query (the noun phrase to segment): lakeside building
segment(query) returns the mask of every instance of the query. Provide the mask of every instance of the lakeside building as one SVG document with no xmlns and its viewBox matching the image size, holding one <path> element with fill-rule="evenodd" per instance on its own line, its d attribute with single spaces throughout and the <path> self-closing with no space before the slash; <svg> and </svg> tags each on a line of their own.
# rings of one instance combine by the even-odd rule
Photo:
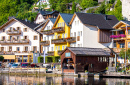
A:
<svg viewBox="0 0 130 85">
<path fill-rule="evenodd" d="M 1 54 L 4 58 L 4 61 L 17 62 L 27 62 L 32 63 L 32 62 L 36 63 L 37 61 L 36 62 L 36 57 L 39 56 L 40 50 L 41 49 L 40 46 L 40 33 L 34 30 L 34 29 L 37 25 L 33 23 L 30 23 L 24 20 L 21 20 L 16 18 L 12 18 L 0 27 L 0 56 Z M 36 54 L 34 56 L 34 53 L 38 53 Z"/>
<path fill-rule="evenodd" d="M 119 54 L 122 49 L 129 49 L 130 47 L 130 21 L 120 21 L 115 25 L 113 26 L 114 30 L 112 30 L 112 35 L 110 37 L 112 38 L 113 44 L 113 51 L 117 52 L 115 53 Z M 124 59 L 120 56 L 118 55 L 117 62 L 118 60 L 118 62 L 123 63 L 124 63 Z M 126 33 L 126 24 L 127 26 L 128 31 Z M 129 59 L 128 61 L 127 59 L 127 63 L 130 63 Z"/>
<path fill-rule="evenodd" d="M 62 72 L 65 73 L 75 73 L 88 71 L 89 72 L 97 72 L 104 71 L 109 64 L 109 57 L 111 57 L 110 54 L 110 52 L 106 52 L 104 49 L 100 48 L 95 48 L 79 47 L 70 47 L 66 48 L 60 55 L 61 55 L 61 62 Z"/>
<path fill-rule="evenodd" d="M 40 10 L 36 17 L 34 22 L 37 24 L 39 24 L 43 23 L 46 19 L 51 18 L 56 18 L 58 16 L 59 12 L 55 10 L 56 11 L 49 12 L 51 11 L 44 11 Z"/>
</svg>

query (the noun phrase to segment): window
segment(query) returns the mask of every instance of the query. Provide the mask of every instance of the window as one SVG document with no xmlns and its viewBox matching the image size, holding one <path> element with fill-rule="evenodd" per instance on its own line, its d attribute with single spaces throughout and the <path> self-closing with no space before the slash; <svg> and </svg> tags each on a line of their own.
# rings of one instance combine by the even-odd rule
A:
<svg viewBox="0 0 130 85">
<path fill-rule="evenodd" d="M 76 22 L 75 20 L 75 24 L 76 26 Z"/>
<path fill-rule="evenodd" d="M 78 47 L 80 47 L 80 44 L 78 44 Z"/>
<path fill-rule="evenodd" d="M 59 24 L 58 22 L 58 26 L 59 28 Z"/>
<path fill-rule="evenodd" d="M 67 48 L 66 44 L 65 46 L 65 50 Z"/>
<path fill-rule="evenodd" d="M 112 43 L 114 44 L 114 48 L 116 48 L 116 42 Z"/>
<path fill-rule="evenodd" d="M 64 46 L 62 46 L 62 50 L 64 50 Z"/>
<path fill-rule="evenodd" d="M 49 36 L 47 36 L 47 40 L 49 40 Z"/>
<path fill-rule="evenodd" d="M 11 53 L 12 49 L 12 46 L 9 46 L 9 50 Z"/>
<path fill-rule="evenodd" d="M 46 41 L 46 37 L 44 37 L 44 41 Z"/>
<path fill-rule="evenodd" d="M 120 43 L 120 48 L 124 48 L 125 47 L 125 43 Z"/>
<path fill-rule="evenodd" d="M 65 23 L 63 21 L 62 23 L 62 27 L 65 27 Z"/>
<path fill-rule="evenodd" d="M 10 27 L 10 31 L 11 30 L 14 28 Z"/>
<path fill-rule="evenodd" d="M 17 42 L 19 40 L 19 36 L 17 36 Z"/>
<path fill-rule="evenodd" d="M 27 28 L 24 28 L 24 32 L 27 32 Z"/>
<path fill-rule="evenodd" d="M 5 32 L 5 29 L 3 29 L 3 32 Z"/>
<path fill-rule="evenodd" d="M 46 51 L 46 47 L 44 47 L 44 51 Z"/>
<path fill-rule="evenodd" d="M 37 52 L 35 51 L 37 51 L 37 46 L 33 46 L 33 51 Z"/>
<path fill-rule="evenodd" d="M 128 30 L 128 35 L 130 35 L 130 30 Z"/>
<path fill-rule="evenodd" d="M 52 38 L 53 40 L 53 35 Z"/>
<path fill-rule="evenodd" d="M 51 51 L 53 51 L 53 47 L 51 47 Z"/>
<path fill-rule="evenodd" d="M 74 44 L 74 47 L 76 47 L 76 44 Z"/>
<path fill-rule="evenodd" d="M 62 38 L 64 38 L 64 34 L 62 34 Z"/>
<path fill-rule="evenodd" d="M 2 40 L 5 40 L 5 36 L 4 37 L 3 35 Z"/>
<path fill-rule="evenodd" d="M 24 36 L 24 39 L 27 39 L 27 36 Z"/>
<path fill-rule="evenodd" d="M 25 50 L 26 51 L 28 51 L 28 47 L 26 45 Z"/>
<path fill-rule="evenodd" d="M 4 47 L 1 47 L 1 51 L 3 52 L 4 51 Z"/>
<path fill-rule="evenodd" d="M 79 19 L 77 22 L 77 26 L 79 23 Z"/>
<path fill-rule="evenodd" d="M 67 33 L 65 33 L 65 38 L 67 38 Z"/>
<path fill-rule="evenodd" d="M 49 51 L 49 47 L 47 47 L 47 51 Z"/>
<path fill-rule="evenodd" d="M 130 42 L 128 42 L 128 48 L 130 48 Z"/>
<path fill-rule="evenodd" d="M 81 37 L 82 35 L 82 30 L 81 32 Z"/>
<path fill-rule="evenodd" d="M 78 36 L 80 36 L 80 32 L 78 32 Z"/>
<path fill-rule="evenodd" d="M 17 30 L 20 30 L 20 27 L 17 27 Z"/>
<path fill-rule="evenodd" d="M 73 33 L 71 33 L 71 37 L 73 37 Z"/>
<path fill-rule="evenodd" d="M 20 47 L 17 47 L 16 50 L 19 51 L 20 51 Z"/>
<path fill-rule="evenodd" d="M 74 37 L 76 37 L 76 32 L 74 32 Z"/>
<path fill-rule="evenodd" d="M 34 36 L 34 40 L 37 40 L 37 36 Z"/>
<path fill-rule="evenodd" d="M 56 49 L 57 52 L 57 45 L 55 49 Z"/>
<path fill-rule="evenodd" d="M 56 40 L 58 38 L 57 34 L 56 36 Z"/>
<path fill-rule="evenodd" d="M 60 50 L 60 46 L 58 46 L 58 50 Z"/>
</svg>

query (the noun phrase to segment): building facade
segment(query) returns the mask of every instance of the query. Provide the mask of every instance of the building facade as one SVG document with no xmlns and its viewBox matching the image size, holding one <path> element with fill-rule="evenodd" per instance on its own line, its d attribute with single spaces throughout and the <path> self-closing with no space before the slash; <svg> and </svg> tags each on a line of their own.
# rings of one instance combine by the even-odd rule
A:
<svg viewBox="0 0 130 85">
<path fill-rule="evenodd" d="M 20 62 L 35 62 L 33 61 L 34 59 L 34 53 L 40 53 L 40 47 L 39 49 L 40 43 L 40 33 L 36 31 L 34 31 L 34 29 L 37 25 L 33 23 L 26 22 L 26 21 L 14 18 L 13 18 L 0 27 L 0 52 L 2 56 L 3 54 L 5 61 Z M 38 54 L 35 55 L 38 56 Z M 31 33 L 31 37 L 30 35 Z"/>
<path fill-rule="evenodd" d="M 73 16 L 73 17 L 70 22 L 71 27 L 70 32 L 71 33 L 70 36 L 74 38 L 75 38 L 76 42 L 70 44 L 71 46 L 69 47 L 82 47 L 99 48 L 107 48 L 107 46 L 111 47 L 112 49 L 112 42 L 110 37 L 111 33 L 110 30 L 112 30 L 112 26 L 114 26 L 118 21 L 115 16 L 109 15 L 96 14 L 82 13 L 75 13 Z M 110 23 L 111 22 L 113 23 Z"/>
</svg>

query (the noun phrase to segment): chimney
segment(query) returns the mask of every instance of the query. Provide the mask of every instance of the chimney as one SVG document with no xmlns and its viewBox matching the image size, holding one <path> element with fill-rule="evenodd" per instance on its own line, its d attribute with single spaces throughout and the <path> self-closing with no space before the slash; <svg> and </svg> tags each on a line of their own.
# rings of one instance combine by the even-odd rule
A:
<svg viewBox="0 0 130 85">
<path fill-rule="evenodd" d="M 108 16 L 106 14 L 105 16 L 105 20 L 108 20 Z"/>
</svg>

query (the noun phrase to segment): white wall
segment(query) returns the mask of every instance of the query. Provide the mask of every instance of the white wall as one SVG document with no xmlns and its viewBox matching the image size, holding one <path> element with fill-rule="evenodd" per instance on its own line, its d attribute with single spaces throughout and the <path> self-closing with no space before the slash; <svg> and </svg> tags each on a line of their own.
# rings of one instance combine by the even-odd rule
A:
<svg viewBox="0 0 130 85">
<path fill-rule="evenodd" d="M 48 36 L 49 37 L 50 45 L 48 46 L 43 46 L 43 51 L 44 49 L 46 54 L 48 52 L 46 51 L 54 51 L 54 44 L 51 44 L 51 39 L 54 39 L 54 34 L 52 35 L 44 35 L 43 33 L 43 41 L 44 41 L 48 40 Z M 49 21 L 44 30 L 51 30 L 53 26 L 53 23 L 50 21 Z M 49 29 L 46 27 L 50 26 L 50 28 Z M 49 50 L 46 49 L 50 48 L 49 49 Z M 46 36 L 46 40 L 45 39 Z M 53 50 L 52 49 L 53 46 Z"/>
<path fill-rule="evenodd" d="M 106 48 L 107 46 L 112 47 L 112 43 L 99 43 L 98 40 L 98 28 L 90 26 L 85 26 L 84 24 L 83 29 L 83 35 L 84 37 L 83 42 L 83 46 L 87 47 L 96 48 Z"/>
<path fill-rule="evenodd" d="M 47 5 L 46 9 L 47 8 L 51 8 L 50 7 L 49 3 L 50 5 L 49 0 L 39 0 L 37 3 L 38 6 L 40 2 L 40 6 L 41 5 L 46 3 Z"/>
<path fill-rule="evenodd" d="M 122 12 L 123 18 L 129 21 L 130 21 L 130 8 L 129 10 L 130 6 L 130 0 L 122 0 Z"/>
<path fill-rule="evenodd" d="M 72 47 L 76 47 L 74 46 L 79 47 L 80 44 L 80 47 L 83 47 L 83 25 L 80 21 L 77 16 L 76 16 L 73 21 L 71 26 L 72 26 L 70 30 L 70 35 L 71 37 L 75 37 L 74 34 L 76 31 L 76 43 L 72 43 L 70 44 Z M 80 41 L 77 41 L 78 32 L 80 32 Z M 81 37 L 81 33 L 82 31 L 82 35 Z M 76 22 L 76 23 L 75 24 L 75 22 Z"/>
<path fill-rule="evenodd" d="M 14 45 L 16 44 L 12 45 L 0 45 L 0 47 L 4 47 L 5 49 L 5 51 L 9 51 L 8 47 L 9 49 L 9 46 L 12 46 L 12 51 L 16 51 L 16 47 L 20 47 L 20 51 L 24 51 L 23 48 L 24 50 L 24 46 L 28 46 L 28 51 L 33 51 L 33 46 L 37 46 L 37 51 L 39 51 L 40 40 L 39 39 L 39 34 L 33 30 L 24 25 L 17 21 L 12 21 L 12 22 L 8 24 L 8 25 L 3 28 L 4 29 L 5 29 L 5 33 L 4 31 L 3 33 L 1 28 L 0 33 L 0 40 L 2 40 L 2 36 L 5 36 L 5 39 L 8 40 L 10 35 L 7 34 L 6 31 L 10 29 L 10 27 L 11 27 L 15 28 L 20 27 L 21 31 L 22 31 L 21 35 L 12 35 L 12 37 L 20 36 L 20 39 L 24 39 L 24 36 L 28 36 L 28 38 L 30 41 L 31 42 L 27 45 L 22 44 L 20 45 Z M 34 40 L 34 36 L 35 34 L 38 38 L 38 40 Z M 27 28 L 27 32 L 23 32 L 24 28 Z"/>
<path fill-rule="evenodd" d="M 42 22 L 46 20 L 44 19 L 42 14 L 38 14 L 37 19 L 36 17 L 35 23 L 38 24 L 42 23 Z"/>
<path fill-rule="evenodd" d="M 74 34 L 73 35 L 75 34 L 73 33 L 76 32 L 76 43 L 71 43 L 71 47 L 76 47 L 74 46 L 79 47 L 83 47 L 98 48 L 106 48 L 107 46 L 112 47 L 112 43 L 98 43 L 98 28 L 90 26 L 86 26 L 81 23 L 83 22 L 80 22 L 79 18 L 76 16 L 73 21 L 72 24 L 71 31 L 69 32 Z M 80 41 L 77 41 L 78 32 L 80 32 Z M 79 22 L 80 23 L 77 22 L 78 20 Z M 75 23 L 76 20 L 76 25 Z M 82 36 L 81 34 L 82 31 Z M 71 36 L 73 37 L 75 36 L 73 36 Z"/>
</svg>

